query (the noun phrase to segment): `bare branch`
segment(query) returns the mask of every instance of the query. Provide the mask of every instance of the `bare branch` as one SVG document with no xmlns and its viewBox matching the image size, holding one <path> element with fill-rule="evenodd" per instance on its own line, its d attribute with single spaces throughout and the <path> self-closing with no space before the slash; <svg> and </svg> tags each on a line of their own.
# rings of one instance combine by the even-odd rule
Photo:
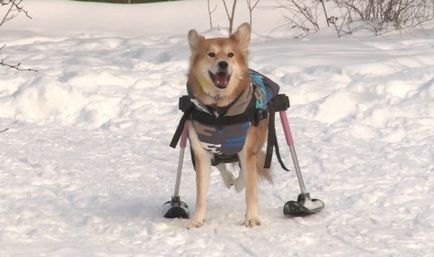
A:
<svg viewBox="0 0 434 257">
<path fill-rule="evenodd" d="M 0 26 L 1 26 L 12 19 L 19 15 L 20 13 L 24 13 L 27 17 L 31 19 L 32 18 L 25 9 L 21 6 L 22 0 L 0 0 L 0 7 L 6 7 L 7 9 L 4 14 L 3 18 L 1 18 L 0 22 Z M 6 63 L 5 59 L 4 58 L 0 60 L 0 66 L 2 66 L 20 71 L 30 71 L 37 72 L 37 70 L 29 68 L 23 68 L 21 67 L 21 63 L 14 64 Z M 0 53 L 6 46 L 5 44 L 0 47 Z"/>
<path fill-rule="evenodd" d="M 288 5 L 282 7 L 290 11 L 290 15 L 294 18 L 290 18 L 290 16 L 286 17 L 290 22 L 294 24 L 293 28 L 297 28 L 301 29 L 307 34 L 311 31 L 318 31 L 320 28 L 318 23 L 318 19 L 315 11 L 316 7 L 312 5 L 305 5 L 305 1 L 297 0 L 288 0 Z M 306 25 L 307 22 L 310 26 Z"/>
<path fill-rule="evenodd" d="M 207 3 L 209 18 L 210 26 L 211 30 L 214 26 L 213 25 L 212 18 L 212 14 L 216 11 L 217 7 L 217 4 L 215 5 L 213 9 L 212 9 L 210 4 L 210 0 L 208 0 Z"/>
<path fill-rule="evenodd" d="M 10 20 L 14 17 L 15 17 L 15 16 L 11 14 L 14 6 L 12 5 L 10 5 L 4 16 L 0 22 L 0 26 L 1 26 L 5 23 Z M 3 3 L 2 1 L 2 5 L 6 5 Z"/>
<path fill-rule="evenodd" d="M 230 16 L 228 8 L 225 0 L 222 0 L 224 5 L 225 11 L 228 19 L 230 19 Z"/>
<path fill-rule="evenodd" d="M 330 26 L 329 19 L 326 7 L 324 1 L 325 0 L 319 0 L 321 3 L 325 17 L 328 28 Z"/>
<path fill-rule="evenodd" d="M 257 6 L 259 4 L 260 0 L 246 0 L 246 2 L 249 10 L 250 26 L 252 30 L 253 20 L 253 11 Z"/>
<path fill-rule="evenodd" d="M 232 34 L 233 28 L 233 24 L 234 20 L 235 10 L 237 2 L 237 0 L 233 0 L 233 5 L 231 11 L 231 13 L 229 13 L 229 10 L 226 3 L 226 0 L 222 0 L 224 5 L 224 6 L 227 16 L 229 23 L 229 35 Z"/>
<path fill-rule="evenodd" d="M 9 128 L 4 128 L 6 129 L 0 130 L 0 134 L 1 133 L 5 132 L 9 130 Z"/>
<path fill-rule="evenodd" d="M 14 18 L 20 13 L 24 13 L 28 18 L 32 19 L 32 18 L 26 10 L 21 6 L 22 0 L 3 0 L 0 2 L 1 4 L 1 6 L 7 6 L 8 8 L 0 22 L 0 26 L 7 22 L 8 21 Z"/>
<path fill-rule="evenodd" d="M 255 9 L 257 5 L 258 5 L 261 0 L 255 0 L 257 1 L 253 0 L 246 0 L 248 8 L 250 9 L 248 10 L 252 10 Z"/>
<path fill-rule="evenodd" d="M 0 62 L 0 66 L 4 66 L 9 68 L 14 69 L 18 71 L 27 71 L 38 72 L 38 70 L 30 68 L 22 68 L 21 63 L 14 64 L 10 64 L 6 63 L 4 59 L 3 58 Z"/>
</svg>

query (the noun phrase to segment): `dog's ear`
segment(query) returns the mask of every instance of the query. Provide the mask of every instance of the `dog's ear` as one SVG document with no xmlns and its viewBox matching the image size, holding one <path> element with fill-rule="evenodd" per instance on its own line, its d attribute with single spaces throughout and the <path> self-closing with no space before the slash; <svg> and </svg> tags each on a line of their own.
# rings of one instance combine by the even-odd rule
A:
<svg viewBox="0 0 434 257">
<path fill-rule="evenodd" d="M 247 23 L 242 23 L 238 28 L 236 32 L 231 35 L 231 38 L 236 41 L 239 45 L 242 51 L 246 54 L 248 53 L 248 51 L 250 40 L 250 36 L 251 32 L 250 25 Z"/>
<path fill-rule="evenodd" d="M 203 36 L 199 35 L 197 31 L 193 29 L 188 32 L 188 39 L 189 45 L 191 49 L 192 52 L 196 52 L 198 49 L 201 42 L 206 39 Z"/>
</svg>

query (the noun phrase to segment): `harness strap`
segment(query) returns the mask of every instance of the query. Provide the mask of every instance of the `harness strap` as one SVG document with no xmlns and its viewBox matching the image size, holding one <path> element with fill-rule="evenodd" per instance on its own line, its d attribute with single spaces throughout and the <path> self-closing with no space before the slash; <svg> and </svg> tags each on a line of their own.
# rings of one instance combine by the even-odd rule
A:
<svg viewBox="0 0 434 257">
<path fill-rule="evenodd" d="M 252 99 L 244 112 L 240 114 L 232 116 L 225 116 L 215 117 L 201 111 L 199 111 L 194 108 L 191 112 L 191 119 L 197 121 L 210 125 L 217 126 L 217 127 L 231 125 L 246 122 L 246 121 L 253 122 L 255 119 L 255 100 L 252 96 Z"/>
<path fill-rule="evenodd" d="M 268 135 L 267 140 L 267 144 L 264 168 L 268 169 L 271 167 L 271 163 L 273 152 L 273 148 L 275 149 L 276 155 L 279 162 L 279 163 L 284 170 L 289 171 L 290 171 L 285 165 L 283 162 L 281 157 L 277 139 L 275 127 L 275 110 L 272 108 L 270 108 L 269 113 Z"/>
<path fill-rule="evenodd" d="M 188 97 L 184 96 L 179 99 L 179 109 L 183 111 L 184 113 L 180 120 L 176 130 L 174 134 L 170 143 L 170 147 L 175 148 L 176 148 L 178 142 L 182 134 L 183 130 L 185 126 L 185 123 L 189 118 L 194 108 L 194 104 L 190 101 L 189 101 Z"/>
<path fill-rule="evenodd" d="M 182 134 L 186 121 L 191 118 L 198 121 L 217 126 L 223 126 L 246 121 L 252 122 L 256 127 L 260 120 L 264 118 L 264 113 L 256 111 L 254 107 L 255 102 L 252 96 L 252 100 L 244 113 L 234 116 L 224 116 L 219 118 L 211 117 L 195 109 L 193 104 L 190 100 L 188 96 L 182 96 L 179 101 L 179 109 L 183 111 L 184 113 L 172 138 L 170 144 L 171 148 L 175 148 Z M 268 104 L 269 119 L 266 154 L 264 168 L 270 168 L 273 153 L 273 149 L 275 149 L 276 155 L 280 165 L 284 170 L 289 171 L 283 162 L 281 157 L 276 134 L 275 125 L 275 111 L 283 111 L 289 108 L 289 101 L 287 96 L 278 94 Z M 220 162 L 231 162 L 236 160 L 228 157 L 228 160 Z"/>
<path fill-rule="evenodd" d="M 170 147 L 176 148 L 178 142 L 181 136 L 186 121 L 190 119 L 197 121 L 202 122 L 209 125 L 219 126 L 223 126 L 246 122 L 247 121 L 251 122 L 257 126 L 255 107 L 255 101 L 254 97 L 253 97 L 245 111 L 243 113 L 233 116 L 227 116 L 215 117 L 194 108 L 194 104 L 188 96 L 182 96 L 179 100 L 179 109 L 184 112 L 184 113 L 180 120 L 176 130 L 174 134 L 170 143 Z"/>
</svg>

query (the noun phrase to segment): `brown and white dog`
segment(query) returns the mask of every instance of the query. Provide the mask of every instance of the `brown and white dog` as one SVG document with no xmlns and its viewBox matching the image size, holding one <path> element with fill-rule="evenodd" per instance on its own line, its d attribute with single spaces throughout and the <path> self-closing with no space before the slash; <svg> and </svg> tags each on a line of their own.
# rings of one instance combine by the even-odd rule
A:
<svg viewBox="0 0 434 257">
<path fill-rule="evenodd" d="M 190 30 L 188 34 L 188 40 L 191 50 L 191 59 L 188 77 L 188 88 L 194 97 L 202 104 L 216 109 L 226 107 L 232 103 L 245 91 L 251 87 L 248 72 L 248 57 L 250 38 L 250 25 L 244 22 L 229 38 L 206 38 L 200 35 L 194 30 Z M 228 172 L 224 164 L 217 165 L 227 186 L 234 184 L 237 191 L 241 190 L 245 184 L 246 192 L 246 208 L 244 225 L 251 228 L 260 224 L 257 199 L 257 191 L 258 175 L 270 181 L 272 176 L 263 167 L 265 156 L 261 149 L 266 140 L 268 125 L 268 120 L 264 119 L 256 126 L 251 125 L 247 131 L 247 137 L 242 149 L 238 154 L 241 168 L 239 179 L 234 180 L 232 174 Z M 190 143 L 194 152 L 196 175 L 196 210 L 194 216 L 187 228 L 201 227 L 205 221 L 207 205 L 206 201 L 210 174 L 213 155 L 202 144 L 191 122 L 188 123 Z"/>
</svg>

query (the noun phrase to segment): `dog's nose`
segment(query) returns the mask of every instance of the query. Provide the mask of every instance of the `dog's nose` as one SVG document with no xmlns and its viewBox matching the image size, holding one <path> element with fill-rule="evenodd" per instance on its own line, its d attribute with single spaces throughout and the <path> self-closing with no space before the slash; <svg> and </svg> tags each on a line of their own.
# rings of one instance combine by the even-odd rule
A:
<svg viewBox="0 0 434 257">
<path fill-rule="evenodd" d="M 218 67 L 223 70 L 227 69 L 228 67 L 228 62 L 224 61 L 220 61 L 218 64 Z"/>
</svg>

